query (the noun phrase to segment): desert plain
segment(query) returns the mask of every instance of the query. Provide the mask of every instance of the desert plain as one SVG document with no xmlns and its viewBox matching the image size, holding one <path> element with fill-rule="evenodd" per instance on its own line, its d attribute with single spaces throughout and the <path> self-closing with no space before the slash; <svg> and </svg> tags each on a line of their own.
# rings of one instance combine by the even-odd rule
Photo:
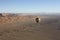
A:
<svg viewBox="0 0 60 40">
<path fill-rule="evenodd" d="M 35 18 L 38 17 L 33 15 L 34 16 L 31 15 L 26 15 L 24 16 L 1 16 L 0 19 L 0 40 L 60 40 L 60 16 L 38 16 L 40 19 L 42 20 L 38 23 L 36 23 Z"/>
</svg>

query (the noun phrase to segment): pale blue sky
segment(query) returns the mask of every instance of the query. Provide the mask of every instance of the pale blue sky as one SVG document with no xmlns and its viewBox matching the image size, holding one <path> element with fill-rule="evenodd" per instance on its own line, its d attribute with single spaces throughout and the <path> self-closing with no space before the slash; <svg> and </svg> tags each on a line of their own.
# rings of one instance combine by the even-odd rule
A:
<svg viewBox="0 0 60 40">
<path fill-rule="evenodd" d="M 0 0 L 0 13 L 3 12 L 1 13 L 5 12 L 16 13 L 34 13 L 47 12 L 60 12 L 60 0 Z"/>
</svg>

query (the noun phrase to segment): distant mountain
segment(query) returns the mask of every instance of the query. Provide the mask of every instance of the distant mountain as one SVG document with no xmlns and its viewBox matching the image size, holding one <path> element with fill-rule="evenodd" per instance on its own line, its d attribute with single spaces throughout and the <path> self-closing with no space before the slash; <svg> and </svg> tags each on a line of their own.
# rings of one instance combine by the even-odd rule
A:
<svg viewBox="0 0 60 40">
<path fill-rule="evenodd" d="M 59 16 L 60 14 L 60 13 L 2 13 L 0 14 L 12 16 L 18 16 L 16 15 L 20 16 L 29 15 L 40 16 Z"/>
</svg>

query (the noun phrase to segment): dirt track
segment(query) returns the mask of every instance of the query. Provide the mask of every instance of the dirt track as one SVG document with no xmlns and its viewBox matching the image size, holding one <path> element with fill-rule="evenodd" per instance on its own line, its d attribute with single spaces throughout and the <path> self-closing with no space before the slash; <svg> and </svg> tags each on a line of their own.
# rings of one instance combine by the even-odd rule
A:
<svg viewBox="0 0 60 40">
<path fill-rule="evenodd" d="M 60 19 L 58 18 L 47 18 L 41 17 L 41 23 L 34 23 L 36 22 L 32 20 L 31 21 L 29 17 L 29 20 L 27 17 L 28 20 L 25 19 L 25 21 L 17 21 L 13 23 L 4 24 L 0 24 L 0 40 L 60 40 Z"/>
</svg>

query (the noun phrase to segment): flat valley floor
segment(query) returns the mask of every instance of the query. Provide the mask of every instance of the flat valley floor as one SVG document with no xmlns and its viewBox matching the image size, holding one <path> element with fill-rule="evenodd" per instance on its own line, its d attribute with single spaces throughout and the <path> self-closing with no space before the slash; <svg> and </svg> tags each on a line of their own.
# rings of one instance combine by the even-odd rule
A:
<svg viewBox="0 0 60 40">
<path fill-rule="evenodd" d="M 30 21 L 30 18 L 28 22 L 28 20 L 22 21 L 24 22 L 18 21 L 14 22 L 14 23 L 0 24 L 0 40 L 60 40 L 60 18 L 58 17 L 45 17 L 47 18 L 41 17 L 41 22 L 39 23 L 34 22 L 36 21 Z M 23 19 L 22 18 L 22 20 L 23 20 Z"/>
</svg>

